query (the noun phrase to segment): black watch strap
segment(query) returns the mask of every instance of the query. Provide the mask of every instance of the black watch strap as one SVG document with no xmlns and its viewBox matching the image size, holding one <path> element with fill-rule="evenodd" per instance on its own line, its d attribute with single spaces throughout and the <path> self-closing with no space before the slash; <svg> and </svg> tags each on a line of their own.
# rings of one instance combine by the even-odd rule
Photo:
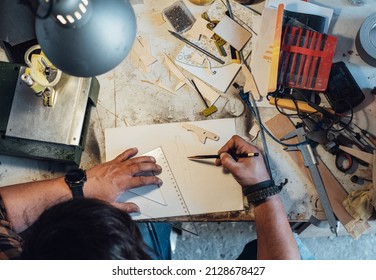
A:
<svg viewBox="0 0 376 280">
<path fill-rule="evenodd" d="M 267 198 L 274 195 L 278 194 L 281 190 L 281 186 L 276 186 L 273 180 L 268 180 L 259 183 L 255 185 L 249 186 L 243 188 L 243 193 L 247 198 L 249 203 L 256 204 L 263 202 Z"/>
<path fill-rule="evenodd" d="M 80 198 L 84 197 L 83 188 L 83 182 L 81 185 L 71 186 L 70 187 L 70 188 L 72 192 L 73 198 Z"/>
<path fill-rule="evenodd" d="M 75 198 L 80 198 L 84 197 L 83 189 L 84 183 L 85 183 L 87 179 L 85 170 L 77 168 L 78 169 L 73 169 L 67 172 L 65 176 L 65 181 L 68 185 L 71 190 L 74 199 Z"/>
</svg>

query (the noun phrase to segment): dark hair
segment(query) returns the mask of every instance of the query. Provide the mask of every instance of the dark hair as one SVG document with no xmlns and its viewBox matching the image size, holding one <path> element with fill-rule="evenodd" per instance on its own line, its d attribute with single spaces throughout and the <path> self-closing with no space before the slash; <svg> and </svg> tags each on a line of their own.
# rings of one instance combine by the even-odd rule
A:
<svg viewBox="0 0 376 280">
<path fill-rule="evenodd" d="M 138 227 L 127 213 L 105 202 L 94 199 L 83 198 L 81 199 L 74 199 L 60 203 L 46 210 L 28 230 L 24 236 L 23 250 L 21 256 L 22 259 L 57 260 L 87 260 L 110 259 L 151 259 L 146 252 L 146 246 L 143 241 Z"/>
</svg>

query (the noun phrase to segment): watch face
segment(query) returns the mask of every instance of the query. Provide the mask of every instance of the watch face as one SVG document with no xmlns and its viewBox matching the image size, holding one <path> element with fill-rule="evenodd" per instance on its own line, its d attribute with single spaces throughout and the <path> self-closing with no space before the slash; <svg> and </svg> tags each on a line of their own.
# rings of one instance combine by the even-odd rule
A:
<svg viewBox="0 0 376 280">
<path fill-rule="evenodd" d="M 69 171 L 66 175 L 66 180 L 73 183 L 78 182 L 82 180 L 86 181 L 86 178 L 84 170 L 80 169 L 76 169 Z"/>
</svg>

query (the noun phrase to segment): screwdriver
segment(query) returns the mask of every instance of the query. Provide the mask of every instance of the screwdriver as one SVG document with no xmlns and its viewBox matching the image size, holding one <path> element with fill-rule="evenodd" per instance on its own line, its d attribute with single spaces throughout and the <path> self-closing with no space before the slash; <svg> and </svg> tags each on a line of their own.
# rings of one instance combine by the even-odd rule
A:
<svg viewBox="0 0 376 280">
<path fill-rule="evenodd" d="M 376 148 L 376 136 L 371 133 L 368 131 L 359 127 L 357 124 L 353 123 L 361 132 L 366 138 L 367 136 L 367 138 Z"/>
<path fill-rule="evenodd" d="M 206 117 L 214 113 L 218 110 L 216 106 L 214 105 L 209 106 L 202 94 L 194 81 L 195 80 L 191 80 L 191 82 L 197 92 L 201 98 L 205 105 L 206 108 L 203 112 L 202 110 L 202 114 Z"/>
</svg>

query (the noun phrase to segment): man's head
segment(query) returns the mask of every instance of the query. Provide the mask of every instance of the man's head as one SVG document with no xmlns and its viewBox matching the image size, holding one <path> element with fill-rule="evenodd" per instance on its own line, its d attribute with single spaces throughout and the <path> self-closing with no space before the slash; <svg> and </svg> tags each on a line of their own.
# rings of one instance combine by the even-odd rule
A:
<svg viewBox="0 0 376 280">
<path fill-rule="evenodd" d="M 73 199 L 59 204 L 58 204 L 46 210 L 32 226 L 25 232 L 23 251 L 21 257 L 23 259 L 40 259 L 44 260 L 53 259 L 81 259 L 85 260 L 96 259 L 151 259 L 146 252 L 146 246 L 143 241 L 137 226 L 126 212 L 118 209 L 109 204 L 99 200 L 91 199 Z"/>
</svg>

